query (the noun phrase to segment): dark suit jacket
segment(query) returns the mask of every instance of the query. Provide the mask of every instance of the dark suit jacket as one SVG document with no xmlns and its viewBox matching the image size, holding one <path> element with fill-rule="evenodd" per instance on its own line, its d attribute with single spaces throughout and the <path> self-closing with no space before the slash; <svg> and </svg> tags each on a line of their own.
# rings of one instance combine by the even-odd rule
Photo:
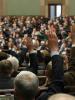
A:
<svg viewBox="0 0 75 100">
<path fill-rule="evenodd" d="M 75 70 L 75 47 L 72 47 L 71 49 L 71 53 L 70 58 L 71 68 Z"/>
<path fill-rule="evenodd" d="M 47 100 L 48 98 L 48 96 L 53 95 L 53 94 L 63 92 L 64 88 L 64 73 L 63 66 L 63 62 L 62 58 L 58 55 L 56 55 L 52 57 L 52 68 L 53 76 L 53 80 L 49 87 L 48 86 L 48 90 L 42 94 L 41 95 L 38 99 L 39 100 Z"/>
<path fill-rule="evenodd" d="M 71 88 L 74 87 L 75 87 L 75 47 L 73 47 L 71 48 L 70 61 L 70 66 L 69 70 L 67 70 L 64 74 L 64 87 L 65 87 L 64 91 L 68 93 L 73 92 L 75 92 L 75 88 Z"/>
<path fill-rule="evenodd" d="M 33 73 L 37 74 L 38 66 L 38 60 L 37 53 L 38 52 L 34 51 L 33 52 L 29 54 L 30 64 L 30 69 Z"/>
<path fill-rule="evenodd" d="M 26 54 L 28 51 L 28 49 L 27 48 L 22 46 L 21 48 L 21 52 L 19 53 L 18 54 L 18 58 L 20 65 L 25 61 L 23 60 L 28 60 L 26 58 Z"/>
<path fill-rule="evenodd" d="M 14 79 L 10 77 L 2 75 L 0 75 L 0 89 L 13 89 L 14 87 Z"/>
</svg>

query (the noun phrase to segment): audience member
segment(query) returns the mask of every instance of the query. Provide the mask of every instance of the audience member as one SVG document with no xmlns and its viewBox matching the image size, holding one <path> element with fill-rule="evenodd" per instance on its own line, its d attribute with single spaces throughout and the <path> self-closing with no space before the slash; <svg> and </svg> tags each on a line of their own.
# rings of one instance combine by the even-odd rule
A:
<svg viewBox="0 0 75 100">
<path fill-rule="evenodd" d="M 48 100 L 75 100 L 75 97 L 71 95 L 65 94 L 59 93 L 61 94 L 56 94 L 49 97 Z"/>
<path fill-rule="evenodd" d="M 31 72 L 27 71 L 23 71 L 21 72 L 16 76 L 15 81 L 15 100 L 34 100 L 36 95 L 38 91 L 39 81 L 36 75 Z"/>
<path fill-rule="evenodd" d="M 14 80 L 11 76 L 13 68 L 11 62 L 8 60 L 4 60 L 0 61 L 0 89 L 13 89 L 14 87 Z"/>
</svg>

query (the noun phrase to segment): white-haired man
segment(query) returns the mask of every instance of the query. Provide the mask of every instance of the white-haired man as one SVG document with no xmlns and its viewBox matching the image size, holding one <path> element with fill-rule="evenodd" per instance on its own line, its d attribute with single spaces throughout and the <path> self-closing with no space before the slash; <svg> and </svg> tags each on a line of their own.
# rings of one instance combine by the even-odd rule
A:
<svg viewBox="0 0 75 100">
<path fill-rule="evenodd" d="M 34 73 L 27 71 L 22 71 L 16 76 L 15 81 L 15 100 L 34 100 L 36 95 L 38 91 L 39 82 L 37 77 Z"/>
<path fill-rule="evenodd" d="M 71 95 L 67 94 L 59 93 L 60 94 L 56 94 L 49 97 L 48 100 L 75 100 L 75 97 Z"/>
</svg>

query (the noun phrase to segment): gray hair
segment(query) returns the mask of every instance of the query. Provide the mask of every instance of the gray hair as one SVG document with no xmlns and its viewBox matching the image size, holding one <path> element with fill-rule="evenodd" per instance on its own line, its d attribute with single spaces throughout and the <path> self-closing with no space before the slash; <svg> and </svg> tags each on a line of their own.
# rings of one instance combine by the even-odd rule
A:
<svg viewBox="0 0 75 100">
<path fill-rule="evenodd" d="M 12 65 L 10 61 L 6 60 L 2 60 L 1 62 L 0 60 L 0 73 L 7 75 L 11 74 L 12 72 Z"/>
<path fill-rule="evenodd" d="M 17 71 L 17 70 L 19 66 L 19 62 L 17 58 L 13 56 L 10 56 L 7 60 L 11 62 L 13 69 L 13 71 Z"/>
<path fill-rule="evenodd" d="M 75 97 L 71 95 L 62 93 L 58 93 L 60 94 L 55 94 L 49 97 L 48 100 L 75 100 Z"/>
<path fill-rule="evenodd" d="M 37 77 L 34 73 L 27 71 L 22 71 L 16 76 L 15 81 L 15 88 L 16 94 L 18 92 L 21 96 L 27 100 L 32 100 L 35 96 L 38 90 L 39 82 L 39 81 Z"/>
</svg>

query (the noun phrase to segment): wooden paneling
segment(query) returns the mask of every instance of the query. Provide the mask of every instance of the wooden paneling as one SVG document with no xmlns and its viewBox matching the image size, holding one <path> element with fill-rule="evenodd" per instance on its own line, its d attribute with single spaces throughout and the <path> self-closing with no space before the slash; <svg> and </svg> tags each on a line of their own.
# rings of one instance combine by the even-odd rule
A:
<svg viewBox="0 0 75 100">
<path fill-rule="evenodd" d="M 6 0 L 0 0 L 0 16 L 1 16 L 5 15 L 6 5 Z"/>
<path fill-rule="evenodd" d="M 45 16 L 45 8 L 46 4 L 45 0 L 40 0 L 40 7 L 41 15 L 44 16 Z"/>
<path fill-rule="evenodd" d="M 3 0 L 0 0 L 0 15 L 3 15 L 3 9 L 4 11 L 3 6 Z"/>
<path fill-rule="evenodd" d="M 64 4 L 65 2 L 65 0 L 47 0 L 48 4 L 53 3 L 60 3 Z"/>
</svg>

